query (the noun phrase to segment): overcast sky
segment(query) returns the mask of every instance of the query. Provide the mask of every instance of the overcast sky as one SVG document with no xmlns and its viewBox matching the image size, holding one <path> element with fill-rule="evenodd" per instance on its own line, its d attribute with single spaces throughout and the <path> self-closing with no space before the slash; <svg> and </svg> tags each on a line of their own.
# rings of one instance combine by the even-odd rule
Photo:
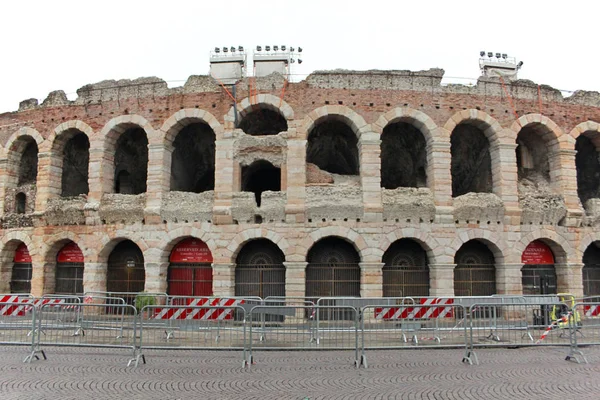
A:
<svg viewBox="0 0 600 400">
<path fill-rule="evenodd" d="M 293 73 L 303 75 L 319 69 L 400 69 L 419 70 L 437 67 L 445 69 L 447 77 L 478 78 L 478 57 L 481 50 L 505 53 L 525 62 L 519 76 L 563 90 L 600 90 L 598 74 L 600 57 L 596 51 L 600 30 L 598 20 L 600 2 L 591 0 L 556 1 L 552 0 L 406 1 L 312 0 L 290 1 L 184 0 L 157 1 L 109 0 L 83 1 L 49 0 L 29 1 L 8 0 L 0 2 L 0 113 L 17 110 L 19 101 L 34 97 L 42 101 L 50 91 L 62 89 L 74 100 L 77 87 L 107 79 L 133 79 L 144 76 L 156 76 L 169 82 L 170 87 L 181 86 L 190 74 L 208 74 L 210 50 L 216 46 L 243 46 L 249 49 L 258 44 L 300 46 L 304 49 L 302 65 L 294 64 Z"/>
</svg>

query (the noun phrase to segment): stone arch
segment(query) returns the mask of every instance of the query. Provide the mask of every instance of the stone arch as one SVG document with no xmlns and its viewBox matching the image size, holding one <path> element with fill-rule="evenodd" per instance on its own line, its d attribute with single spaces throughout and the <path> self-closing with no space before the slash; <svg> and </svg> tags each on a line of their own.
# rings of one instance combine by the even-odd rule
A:
<svg viewBox="0 0 600 400">
<path fill-rule="evenodd" d="M 44 143 L 44 149 L 39 151 L 50 151 L 55 154 L 63 149 L 70 136 L 65 133 L 75 130 L 85 134 L 90 142 L 93 140 L 95 133 L 93 129 L 86 123 L 80 120 L 69 120 L 58 125 L 51 133 Z"/>
<path fill-rule="evenodd" d="M 62 231 L 44 239 L 46 244 L 43 250 L 44 260 L 45 263 L 55 263 L 58 253 L 62 248 L 66 244 L 72 241 L 77 244 L 80 248 L 85 257 L 86 253 L 86 249 L 83 245 L 84 242 L 80 236 L 72 232 L 68 231 Z"/>
<path fill-rule="evenodd" d="M 317 123 L 328 117 L 339 120 L 349 125 L 360 141 L 362 133 L 367 133 L 370 129 L 363 117 L 348 107 L 341 105 L 327 105 L 318 108 L 310 112 L 304 119 L 302 123 L 301 133 L 302 131 L 307 138 L 308 133 L 312 130 Z"/>
<path fill-rule="evenodd" d="M 505 263 L 508 257 L 509 249 L 505 242 L 497 233 L 478 228 L 461 231 L 457 236 L 444 250 L 444 255 L 450 257 L 452 263 L 457 252 L 464 244 L 472 240 L 477 240 L 485 244 L 490 250 L 494 256 L 494 260 L 497 265 L 500 265 Z"/>
<path fill-rule="evenodd" d="M 178 111 L 169 117 L 163 124 L 158 132 L 162 135 L 164 135 L 163 142 L 167 147 L 171 145 L 177 134 L 180 130 L 189 125 L 195 123 L 205 123 L 213 130 L 218 139 L 222 137 L 224 130 L 223 126 L 219 122 L 210 112 L 204 110 L 192 108 L 186 108 Z M 153 135 L 149 140 L 150 143 L 157 143 L 160 139 L 160 135 Z"/>
<path fill-rule="evenodd" d="M 539 125 L 544 127 L 546 131 L 544 139 L 548 146 L 553 146 L 556 142 L 556 146 L 560 146 L 562 148 L 568 148 L 570 145 L 572 150 L 575 143 L 574 138 L 569 135 L 564 135 L 562 129 L 553 121 L 549 118 L 540 114 L 534 114 L 528 114 L 521 117 L 511 125 L 511 130 L 517 135 L 524 128 L 534 125 Z"/>
<path fill-rule="evenodd" d="M 438 262 L 437 258 L 443 255 L 443 250 L 435 238 L 426 232 L 418 230 L 414 228 L 400 228 L 387 234 L 382 237 L 380 243 L 380 247 L 372 249 L 374 256 L 379 256 L 380 263 L 384 254 L 393 243 L 401 239 L 411 239 L 418 243 L 426 252 L 429 264 L 435 264 Z"/>
<path fill-rule="evenodd" d="M 36 130 L 32 128 L 28 127 L 22 127 L 11 135 L 4 146 L 6 153 L 11 152 L 22 150 L 22 148 L 19 148 L 19 139 L 25 136 L 29 136 L 35 141 L 38 146 L 38 149 L 41 148 L 44 141 L 44 139 L 40 133 Z"/>
<path fill-rule="evenodd" d="M 350 228 L 342 226 L 328 226 L 315 230 L 302 241 L 299 246 L 302 252 L 303 257 L 302 261 L 305 261 L 309 251 L 319 240 L 328 237 L 335 237 L 340 238 L 350 243 L 358 253 L 362 262 L 380 262 L 383 254 L 384 253 L 373 255 L 368 252 L 369 247 L 363 237 L 356 231 Z"/>
<path fill-rule="evenodd" d="M 580 135 L 589 132 L 597 133 L 599 135 L 594 135 L 593 141 L 596 146 L 596 148 L 600 150 L 600 123 L 593 121 L 586 121 L 579 124 L 569 132 L 569 136 L 576 140 Z"/>
<path fill-rule="evenodd" d="M 147 253 L 150 248 L 144 240 L 139 238 L 133 237 L 117 236 L 119 237 L 110 238 L 106 237 L 102 238 L 100 245 L 97 247 L 99 248 L 97 262 L 102 263 L 106 266 L 109 256 L 116 246 L 116 245 L 125 240 L 129 240 L 136 244 L 144 256 L 145 258 Z M 146 257 L 144 260 L 146 261 Z"/>
<path fill-rule="evenodd" d="M 12 268 L 15 250 L 22 242 L 26 245 L 32 258 L 37 254 L 37 249 L 34 247 L 30 237 L 22 232 L 16 231 L 12 231 L 4 235 L 1 240 L 2 246 L 0 252 L 0 292 L 5 292 L 10 291 L 10 284 L 12 273 Z"/>
<path fill-rule="evenodd" d="M 288 103 L 279 97 L 266 93 L 264 94 L 260 94 L 256 96 L 256 100 L 254 103 L 248 96 L 239 102 L 238 102 L 237 107 L 239 116 L 243 116 L 252 111 L 263 107 L 269 109 L 278 113 L 288 121 L 293 120 L 294 118 L 294 110 Z M 234 122 L 235 120 L 235 111 L 234 107 L 231 107 L 225 118 L 227 121 Z"/>
<path fill-rule="evenodd" d="M 438 128 L 437 124 L 426 114 L 420 111 L 410 108 L 404 107 L 391 110 L 380 116 L 375 123 L 371 125 L 372 132 L 381 135 L 387 125 L 399 122 L 406 122 L 416 127 L 424 136 L 427 144 L 430 144 L 435 141 L 434 131 Z"/>
<path fill-rule="evenodd" d="M 472 109 L 468 109 L 456 113 L 445 123 L 444 128 L 451 134 L 458 124 L 468 124 L 473 125 L 482 130 L 490 143 L 491 147 L 496 147 L 499 143 L 503 130 L 499 122 L 494 118 L 488 114 L 480 110 Z"/>
<path fill-rule="evenodd" d="M 600 124 L 593 121 L 587 121 L 578 125 L 570 132 L 568 136 L 574 139 L 575 143 L 572 149 L 576 151 L 575 156 L 575 165 L 578 197 L 584 207 L 587 207 L 587 203 L 589 199 L 596 199 L 600 198 L 600 183 L 597 178 L 600 173 L 600 161 L 598 156 L 600 155 Z"/>
<path fill-rule="evenodd" d="M 240 251 L 246 243 L 254 239 L 267 239 L 274 243 L 282 252 L 284 255 L 286 260 L 288 260 L 288 250 L 290 246 L 285 238 L 276 232 L 263 228 L 250 228 L 252 229 L 247 229 L 239 233 L 231 240 L 229 245 L 225 249 L 221 249 L 222 253 L 218 255 L 222 256 L 221 257 L 229 259 L 231 263 L 235 263 L 236 258 Z"/>
<path fill-rule="evenodd" d="M 192 227 L 183 227 L 170 231 L 168 234 L 168 240 L 165 246 L 160 249 L 159 259 L 161 263 L 169 263 L 169 257 L 174 247 L 182 240 L 189 238 L 195 238 L 205 242 L 214 258 L 217 253 L 218 249 L 214 239 L 213 240 L 207 230 L 200 229 Z"/>
<path fill-rule="evenodd" d="M 600 241 L 600 232 L 594 232 L 586 235 L 581 239 L 578 248 L 574 250 L 576 250 L 577 263 L 580 263 L 583 258 L 583 256 L 588 247 L 595 242 Z"/>
<path fill-rule="evenodd" d="M 567 264 L 572 256 L 576 255 L 567 239 L 561 235 L 553 231 L 545 229 L 537 229 L 524 236 L 519 242 L 514 243 L 512 255 L 515 263 L 521 263 L 521 256 L 526 247 L 534 240 L 540 240 L 550 247 L 554 255 L 556 264 Z"/>
</svg>

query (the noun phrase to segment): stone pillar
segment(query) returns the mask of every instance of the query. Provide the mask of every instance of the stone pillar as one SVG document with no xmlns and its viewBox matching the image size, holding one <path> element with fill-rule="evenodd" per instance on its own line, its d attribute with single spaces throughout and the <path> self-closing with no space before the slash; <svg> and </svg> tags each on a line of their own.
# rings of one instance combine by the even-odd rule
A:
<svg viewBox="0 0 600 400">
<path fill-rule="evenodd" d="M 61 179 L 62 175 L 58 168 L 52 165 L 51 154 L 50 152 L 40 152 L 38 155 L 38 166 L 36 182 L 35 212 L 42 212 L 46 209 L 48 200 L 53 195 L 60 194 L 62 188 L 61 185 Z"/>
<path fill-rule="evenodd" d="M 521 269 L 523 265 L 521 263 L 515 264 L 504 263 L 506 264 L 496 264 L 496 293 L 506 295 L 520 295 L 523 293 L 522 284 L 522 274 Z"/>
<path fill-rule="evenodd" d="M 113 181 L 114 177 L 108 176 L 108 172 L 114 173 L 114 169 L 111 164 L 110 169 L 107 164 L 114 162 L 114 155 L 107 155 L 106 158 L 102 140 L 94 140 L 90 142 L 88 175 L 89 191 L 87 199 L 89 203 L 96 205 L 99 204 L 104 193 L 112 192 Z"/>
<path fill-rule="evenodd" d="M 555 268 L 557 276 L 557 291 L 560 293 L 568 293 L 572 294 L 577 298 L 583 297 L 583 276 L 582 271 L 584 264 L 580 263 L 570 263 L 566 264 L 555 264 Z"/>
<path fill-rule="evenodd" d="M 170 172 L 171 158 L 173 147 L 159 143 L 148 145 L 148 163 L 147 180 L 146 203 L 144 213 L 144 217 L 147 224 L 160 223 L 162 220 L 160 213 L 164 193 L 170 189 Z"/>
<path fill-rule="evenodd" d="M 452 180 L 451 175 L 451 155 L 449 142 L 432 142 L 427 145 L 427 178 L 428 186 L 433 193 L 436 207 L 436 223 L 446 223 L 453 222 Z"/>
<path fill-rule="evenodd" d="M 106 291 L 107 285 L 107 263 L 94 263 L 86 262 L 84 266 L 83 282 L 83 286 L 84 292 L 102 292 Z"/>
<path fill-rule="evenodd" d="M 288 140 L 287 145 L 287 201 L 285 209 L 286 218 L 286 222 L 291 223 L 303 223 L 305 219 L 306 185 L 306 150 L 307 140 Z"/>
<path fill-rule="evenodd" d="M 551 182 L 557 182 L 561 192 L 564 197 L 565 203 L 567 209 L 566 226 L 579 226 L 581 220 L 583 215 L 583 209 L 577 191 L 577 173 L 575 163 L 575 157 L 576 151 L 569 149 L 561 149 L 555 153 L 550 161 L 551 170 L 550 172 Z"/>
<path fill-rule="evenodd" d="M 43 294 L 54 294 L 56 289 L 56 269 L 57 265 L 55 261 L 50 263 L 47 262 L 43 264 L 44 276 L 44 281 Z"/>
<path fill-rule="evenodd" d="M 212 263 L 213 273 L 213 295 L 217 297 L 235 296 L 235 269 L 236 265 L 231 263 L 223 264 Z"/>
<path fill-rule="evenodd" d="M 213 211 L 213 224 L 231 224 L 233 220 L 231 213 L 233 191 L 234 187 L 234 181 L 233 138 L 221 139 L 216 141 L 215 160 L 215 187 Z"/>
<path fill-rule="evenodd" d="M 8 159 L 0 159 L 0 215 L 4 215 L 5 211 L 4 209 L 5 205 L 6 188 L 9 183 L 8 169 L 7 168 L 9 163 Z M 5 291 L 2 293 L 6 293 Z"/>
<path fill-rule="evenodd" d="M 167 289 L 167 272 L 169 263 L 145 262 L 145 282 L 144 291 L 154 293 L 166 293 Z"/>
<path fill-rule="evenodd" d="M 509 224 L 516 225 L 520 225 L 520 211 L 518 193 L 518 171 L 516 157 L 516 143 L 502 143 L 498 147 L 498 151 L 492 157 L 492 170 L 494 185 L 494 193 L 502 199 L 506 211 L 506 215 L 512 217 L 516 217 L 516 219 L 511 220 Z"/>
<path fill-rule="evenodd" d="M 383 293 L 382 282 L 382 269 L 385 264 L 383 263 L 371 263 L 361 262 L 359 264 L 361 273 L 360 286 L 360 293 L 361 297 L 382 297 Z"/>
<path fill-rule="evenodd" d="M 307 262 L 283 262 L 284 266 L 286 267 L 285 280 L 285 291 L 286 297 L 305 297 L 306 293 L 306 268 L 308 264 Z"/>
<path fill-rule="evenodd" d="M 32 269 L 31 290 L 30 294 L 36 297 L 40 297 L 44 294 L 45 278 L 45 264 L 42 259 L 37 256 L 32 256 Z"/>
<path fill-rule="evenodd" d="M 450 297 L 454 296 L 454 269 L 457 264 L 429 264 L 430 276 L 430 296 L 443 297 Z"/>
<path fill-rule="evenodd" d="M 363 218 L 365 222 L 378 222 L 382 221 L 383 211 L 381 182 L 381 141 L 379 135 L 372 133 L 363 133 L 360 138 L 359 145 L 360 172 L 363 197 L 364 214 Z"/>
</svg>

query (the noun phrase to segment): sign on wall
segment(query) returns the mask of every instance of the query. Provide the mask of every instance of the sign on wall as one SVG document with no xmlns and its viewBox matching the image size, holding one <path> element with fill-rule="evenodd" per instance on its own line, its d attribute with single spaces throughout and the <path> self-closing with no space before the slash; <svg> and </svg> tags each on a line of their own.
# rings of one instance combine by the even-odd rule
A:
<svg viewBox="0 0 600 400">
<path fill-rule="evenodd" d="M 522 253 L 522 264 L 529 265 L 535 265 L 554 264 L 554 256 L 549 246 L 542 242 L 537 240 L 530 243 Z"/>
<path fill-rule="evenodd" d="M 60 251 L 57 256 L 57 263 L 84 263 L 84 257 L 81 250 L 77 244 L 72 242 L 64 246 Z"/>
<path fill-rule="evenodd" d="M 198 239 L 192 238 L 181 240 L 181 242 L 172 250 L 170 257 L 170 263 L 212 263 L 213 259 L 212 255 L 206 243 Z"/>
<path fill-rule="evenodd" d="M 14 261 L 16 263 L 30 263 L 33 261 L 32 260 L 27 247 L 23 242 L 22 244 L 18 246 L 15 252 Z"/>
</svg>

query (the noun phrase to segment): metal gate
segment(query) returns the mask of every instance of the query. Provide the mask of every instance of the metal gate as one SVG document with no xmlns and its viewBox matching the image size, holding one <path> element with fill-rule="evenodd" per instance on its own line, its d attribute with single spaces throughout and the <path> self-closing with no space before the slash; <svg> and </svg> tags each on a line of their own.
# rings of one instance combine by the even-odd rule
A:
<svg viewBox="0 0 600 400">
<path fill-rule="evenodd" d="M 281 264 L 277 265 L 237 265 L 235 272 L 235 296 L 244 297 L 258 297 L 265 298 L 271 296 L 285 296 L 285 267 Z"/>
<path fill-rule="evenodd" d="M 554 265 L 549 265 L 545 264 L 543 265 L 525 265 L 522 269 L 522 279 L 523 295 L 553 294 L 557 293 L 557 279 Z"/>
<path fill-rule="evenodd" d="M 58 294 L 83 294 L 83 277 L 84 265 L 81 263 L 57 263 L 55 282 L 56 280 L 55 293 Z"/>
<path fill-rule="evenodd" d="M 213 292 L 212 286 L 213 282 L 212 275 L 212 268 L 210 264 L 170 264 L 168 271 L 168 286 L 167 293 L 170 295 L 195 297 L 196 296 L 211 296 Z"/>
<path fill-rule="evenodd" d="M 383 291 L 383 297 L 425 297 L 429 296 L 429 269 L 427 263 L 427 255 L 423 248 L 416 242 L 410 239 L 400 239 L 392 244 L 382 257 L 385 264 L 382 271 Z"/>
<path fill-rule="evenodd" d="M 583 278 L 583 290 L 584 296 L 596 296 L 600 295 L 600 264 L 585 264 L 582 270 Z"/>
<path fill-rule="evenodd" d="M 488 296 L 496 294 L 495 265 L 456 265 L 454 272 L 454 286 L 455 296 Z"/>
<path fill-rule="evenodd" d="M 13 265 L 10 286 L 11 293 L 31 293 L 32 263 L 14 263 Z"/>
<path fill-rule="evenodd" d="M 118 244 L 110 255 L 108 260 L 107 275 L 107 292 L 125 292 L 127 293 L 144 291 L 145 283 L 145 272 L 143 256 L 137 245 L 131 241 L 127 240 Z M 133 305 L 135 300 L 135 296 L 124 296 L 127 304 Z"/>
</svg>

